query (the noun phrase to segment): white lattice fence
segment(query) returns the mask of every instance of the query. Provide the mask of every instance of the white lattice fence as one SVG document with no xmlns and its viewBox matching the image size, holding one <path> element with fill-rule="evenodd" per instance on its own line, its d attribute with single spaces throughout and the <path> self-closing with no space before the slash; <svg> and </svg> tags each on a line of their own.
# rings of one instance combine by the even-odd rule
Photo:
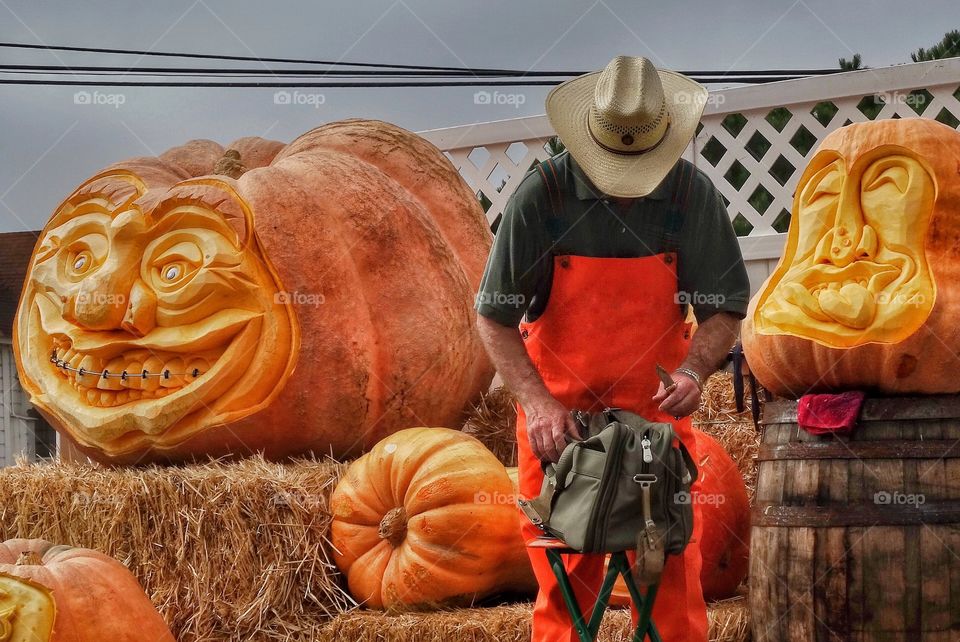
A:
<svg viewBox="0 0 960 642">
<path fill-rule="evenodd" d="M 911 64 L 710 92 L 699 132 L 683 155 L 707 173 L 728 202 L 728 211 L 741 238 L 745 259 L 769 263 L 779 256 L 788 222 L 793 192 L 805 165 L 819 141 L 831 131 L 846 124 L 878 118 L 932 117 L 955 128 L 960 127 L 960 57 L 946 60 Z M 532 163 L 548 157 L 545 146 L 553 132 L 545 115 L 420 132 L 448 154 L 470 186 L 489 200 L 488 219 L 495 224 L 508 199 Z"/>
</svg>

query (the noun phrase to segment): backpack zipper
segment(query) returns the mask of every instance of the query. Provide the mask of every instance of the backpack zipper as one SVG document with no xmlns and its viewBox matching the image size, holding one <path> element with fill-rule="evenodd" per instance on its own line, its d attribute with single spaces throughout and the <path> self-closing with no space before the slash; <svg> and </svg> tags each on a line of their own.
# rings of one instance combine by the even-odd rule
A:
<svg viewBox="0 0 960 642">
<path fill-rule="evenodd" d="M 598 508 L 591 516 L 592 523 L 589 523 L 587 531 L 590 537 L 589 542 L 585 542 L 585 550 L 591 550 L 602 536 L 603 530 L 607 528 L 609 521 L 609 508 L 615 492 L 620 471 L 622 455 L 622 450 L 619 446 L 623 433 L 623 428 L 615 431 L 610 448 L 612 457 L 608 459 L 607 464 L 611 472 L 604 471 L 603 477 L 607 482 L 603 489 Z"/>
</svg>

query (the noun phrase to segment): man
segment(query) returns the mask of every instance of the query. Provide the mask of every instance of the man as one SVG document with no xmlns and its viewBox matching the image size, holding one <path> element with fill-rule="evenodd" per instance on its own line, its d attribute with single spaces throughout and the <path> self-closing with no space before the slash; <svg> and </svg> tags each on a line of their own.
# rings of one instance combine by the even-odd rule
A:
<svg viewBox="0 0 960 642">
<path fill-rule="evenodd" d="M 706 100 L 706 89 L 682 75 L 656 68 L 645 58 L 617 57 L 602 71 L 576 78 L 555 88 L 545 101 L 548 117 L 568 151 L 530 171 L 509 201 L 501 221 L 478 296 L 479 330 L 495 366 L 520 403 L 517 431 L 521 496 L 536 497 L 542 484 L 541 460 L 557 461 L 567 439 L 577 435 L 569 411 L 621 407 L 655 421 L 670 421 L 697 461 L 689 415 L 698 408 L 703 381 L 719 367 L 734 340 L 749 297 L 748 281 L 737 241 L 721 198 L 706 176 L 680 157 L 694 134 Z M 652 616 L 665 641 L 707 641 L 707 621 L 700 583 L 699 519 L 695 508 L 694 538 L 682 556 L 669 557 Z M 541 549 L 527 548 L 540 588 L 533 615 L 533 641 L 576 640 L 557 582 Z M 588 618 L 602 579 L 603 555 L 571 555 L 565 562 L 577 599 Z M 655 373 L 658 362 L 671 371 L 676 385 L 666 391 Z M 522 516 L 522 532 L 527 542 L 543 534 Z M 692 337 L 684 316 L 690 303 L 699 325 Z"/>
</svg>

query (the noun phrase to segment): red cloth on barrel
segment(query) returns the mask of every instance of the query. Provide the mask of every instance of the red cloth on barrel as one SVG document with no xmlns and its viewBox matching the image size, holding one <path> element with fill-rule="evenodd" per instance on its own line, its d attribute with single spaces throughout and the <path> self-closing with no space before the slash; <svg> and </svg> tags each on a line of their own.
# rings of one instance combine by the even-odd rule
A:
<svg viewBox="0 0 960 642">
<path fill-rule="evenodd" d="M 835 394 L 807 394 L 800 398 L 798 405 L 798 424 L 809 433 L 816 435 L 832 433 L 849 434 L 856 425 L 865 396 L 863 391 L 849 391 Z"/>
</svg>

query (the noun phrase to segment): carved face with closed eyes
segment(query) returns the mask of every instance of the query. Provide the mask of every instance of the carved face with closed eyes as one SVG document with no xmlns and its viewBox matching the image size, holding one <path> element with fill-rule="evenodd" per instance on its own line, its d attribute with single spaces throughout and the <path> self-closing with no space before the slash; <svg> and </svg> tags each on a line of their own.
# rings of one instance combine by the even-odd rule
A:
<svg viewBox="0 0 960 642">
<path fill-rule="evenodd" d="M 871 141 L 868 134 L 857 139 L 859 145 L 831 148 L 829 137 L 807 167 L 797 187 L 791 228 L 782 262 L 759 301 L 754 321 L 759 332 L 769 334 L 789 334 L 810 339 L 827 346 L 845 348 L 872 342 L 895 343 L 913 334 L 930 315 L 937 291 L 924 247 L 937 193 L 936 177 L 923 153 L 902 141 Z"/>
<path fill-rule="evenodd" d="M 278 297 L 279 286 L 257 244 L 248 207 L 227 180 L 210 177 L 185 180 L 161 188 L 148 185 L 134 172 L 115 170 L 96 176 L 77 189 L 57 210 L 39 238 L 18 314 L 17 345 L 26 387 L 32 392 L 33 402 L 82 444 L 112 455 L 182 442 L 196 433 L 253 412 L 284 383 L 295 341 L 291 313 Z"/>
</svg>

